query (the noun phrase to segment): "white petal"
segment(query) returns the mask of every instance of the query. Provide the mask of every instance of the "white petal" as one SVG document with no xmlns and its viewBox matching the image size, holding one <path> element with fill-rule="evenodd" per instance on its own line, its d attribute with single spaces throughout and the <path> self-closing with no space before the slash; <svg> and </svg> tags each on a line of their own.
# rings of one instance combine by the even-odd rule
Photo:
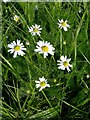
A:
<svg viewBox="0 0 90 120">
<path fill-rule="evenodd" d="M 14 51 L 14 49 L 11 49 L 7 51 L 10 52 L 12 54 Z"/>
<path fill-rule="evenodd" d="M 40 84 L 36 84 L 36 88 L 39 88 L 40 86 Z"/>
<path fill-rule="evenodd" d="M 45 80 L 44 76 L 41 78 Z"/>
<path fill-rule="evenodd" d="M 39 25 L 35 24 L 34 28 L 37 28 L 38 26 Z"/>
<path fill-rule="evenodd" d="M 60 28 L 62 29 L 63 28 L 62 24 Z"/>
<path fill-rule="evenodd" d="M 58 24 L 60 28 L 62 26 L 59 22 Z"/>
<path fill-rule="evenodd" d="M 64 22 L 67 23 L 67 20 Z"/>
<path fill-rule="evenodd" d="M 65 61 L 67 61 L 67 56 L 65 54 Z"/>
<path fill-rule="evenodd" d="M 40 32 L 39 32 L 36 34 L 40 36 Z"/>
<path fill-rule="evenodd" d="M 21 46 L 21 50 L 26 50 L 26 48 L 22 48 Z"/>
<path fill-rule="evenodd" d="M 17 56 L 17 52 L 15 50 L 13 57 L 15 58 Z"/>
<path fill-rule="evenodd" d="M 57 65 L 62 66 L 63 66 L 63 62 L 61 63 L 57 63 Z"/>
<path fill-rule="evenodd" d="M 64 31 L 67 31 L 67 27 L 63 27 Z"/>
<path fill-rule="evenodd" d="M 18 54 L 22 56 L 26 54 L 24 52 L 20 50 L 18 53 Z"/>
<path fill-rule="evenodd" d="M 37 29 L 39 30 L 42 30 L 42 28 Z M 41 32 L 42 31 L 40 31 L 40 32 Z"/>
<path fill-rule="evenodd" d="M 45 52 L 44 54 L 44 58 L 46 58 L 48 55 L 49 54 Z"/>
<path fill-rule="evenodd" d="M 59 18 L 58 21 L 60 22 Z"/>
<path fill-rule="evenodd" d="M 50 85 L 48 84 L 45 86 L 50 87 Z"/>
<path fill-rule="evenodd" d="M 20 45 L 20 40 L 17 39 L 17 45 Z"/>
<path fill-rule="evenodd" d="M 35 83 L 40 83 L 40 81 L 35 81 Z"/>
<path fill-rule="evenodd" d="M 43 77 L 38 79 L 41 81 L 39 82 L 45 81 L 45 78 Z"/>
<path fill-rule="evenodd" d="M 10 44 L 8 44 L 9 49 L 10 48 L 14 48 L 14 45 Z"/>
<path fill-rule="evenodd" d="M 22 47 L 23 47 L 23 43 L 18 44 Z"/>
<path fill-rule="evenodd" d="M 10 51 L 11 54 L 14 53 L 14 49 L 12 49 L 11 53 Z"/>
<path fill-rule="evenodd" d="M 33 31 L 30 27 L 29 29 L 29 32 Z"/>
<path fill-rule="evenodd" d="M 41 47 L 42 46 L 44 45 L 44 41 L 40 41 L 36 43 L 38 44 L 37 45 Z"/>
<path fill-rule="evenodd" d="M 43 88 L 42 87 L 38 90 L 41 91 Z"/>
<path fill-rule="evenodd" d="M 39 51 L 39 54 L 44 54 L 44 52 L 43 51 Z"/>
<path fill-rule="evenodd" d="M 62 62 L 59 60 L 57 60 L 57 62 Z"/>
<path fill-rule="evenodd" d="M 54 55 L 54 52 L 52 51 L 47 52 L 52 55 Z"/>
<path fill-rule="evenodd" d="M 69 67 L 73 67 L 70 63 L 69 66 Z"/>
<path fill-rule="evenodd" d="M 59 20 L 58 18 L 59 23 L 62 23 L 63 21 L 63 19 Z"/>
<path fill-rule="evenodd" d="M 67 62 L 70 62 L 71 60 L 71 58 L 67 59 Z"/>
<path fill-rule="evenodd" d="M 60 58 L 63 62 L 66 61 L 65 57 L 63 56 L 60 57 Z"/>
<path fill-rule="evenodd" d="M 14 49 L 9 49 L 8 52 L 12 51 Z"/>
<path fill-rule="evenodd" d="M 43 89 L 47 87 L 46 85 L 40 88 L 42 88 Z"/>
<path fill-rule="evenodd" d="M 41 51 L 41 49 L 36 49 L 33 51 L 37 52 Z"/>
<path fill-rule="evenodd" d="M 70 28 L 70 25 L 67 24 L 66 27 Z"/>
<path fill-rule="evenodd" d="M 67 71 L 69 72 L 72 71 L 68 68 L 70 67 L 67 67 Z"/>
<path fill-rule="evenodd" d="M 59 66 L 58 69 L 65 70 L 65 66 Z"/>
<path fill-rule="evenodd" d="M 16 42 L 14 40 L 13 42 L 14 46 L 16 46 Z"/>
</svg>

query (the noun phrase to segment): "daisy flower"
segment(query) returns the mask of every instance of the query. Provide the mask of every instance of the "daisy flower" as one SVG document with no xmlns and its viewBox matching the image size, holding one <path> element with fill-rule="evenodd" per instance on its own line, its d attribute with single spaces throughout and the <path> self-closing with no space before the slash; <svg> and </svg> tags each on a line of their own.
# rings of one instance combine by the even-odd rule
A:
<svg viewBox="0 0 90 120">
<path fill-rule="evenodd" d="M 63 29 L 62 28 L 65 30 L 63 31 L 67 31 L 67 28 L 70 28 L 70 26 L 71 25 L 67 24 L 67 19 L 64 23 L 63 19 L 61 20 L 58 19 L 59 23 L 58 22 L 59 28 Z"/>
<path fill-rule="evenodd" d="M 50 42 L 44 41 L 46 42 L 42 41 L 38 41 L 40 42 L 37 42 L 37 46 L 35 47 L 38 48 L 33 51 L 38 52 L 40 53 L 38 54 L 44 54 L 44 58 L 45 58 L 49 55 L 48 54 L 54 55 L 54 51 L 55 49 L 51 44 L 50 46 Z"/>
<path fill-rule="evenodd" d="M 36 34 L 40 36 L 42 28 L 40 28 L 40 25 L 35 24 L 35 27 L 33 24 L 32 27 L 29 28 L 29 32 L 31 32 L 32 36 L 35 36 Z"/>
<path fill-rule="evenodd" d="M 15 21 L 18 22 L 20 18 L 19 16 L 15 15 L 14 18 Z"/>
<path fill-rule="evenodd" d="M 68 59 L 67 56 L 63 57 L 65 56 L 61 56 L 60 59 L 61 60 L 57 60 L 58 64 L 56 64 L 60 66 L 57 68 L 63 70 L 67 69 L 68 72 L 72 70 L 69 69 L 69 67 L 72 67 L 72 65 L 68 63 L 71 61 L 71 58 Z"/>
<path fill-rule="evenodd" d="M 21 55 L 22 56 L 26 54 L 22 51 L 27 49 L 25 48 L 24 47 L 23 43 L 20 43 L 20 40 L 17 39 L 17 42 L 14 41 L 10 44 L 8 44 L 8 48 L 11 48 L 7 51 L 11 53 L 10 54 L 14 53 L 13 57 L 15 58 L 17 55 Z"/>
<path fill-rule="evenodd" d="M 27 41 L 26 40 L 26 45 L 30 45 L 31 44 Z"/>
<path fill-rule="evenodd" d="M 40 91 L 45 88 L 47 87 L 51 87 L 49 86 L 51 85 L 47 84 L 47 79 L 44 78 L 44 75 L 41 79 L 40 77 L 38 81 L 37 80 L 35 81 L 36 85 L 36 88 L 40 88 L 39 91 Z"/>
</svg>

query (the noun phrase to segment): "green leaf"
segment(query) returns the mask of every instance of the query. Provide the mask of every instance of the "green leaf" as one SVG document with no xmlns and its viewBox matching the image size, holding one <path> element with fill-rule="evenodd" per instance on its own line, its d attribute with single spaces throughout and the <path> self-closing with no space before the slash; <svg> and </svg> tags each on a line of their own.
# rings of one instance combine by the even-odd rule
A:
<svg viewBox="0 0 90 120">
<path fill-rule="evenodd" d="M 50 118 L 52 118 L 58 115 L 58 113 L 59 107 L 57 105 L 55 108 L 51 108 L 36 114 L 31 116 L 31 117 L 28 118 L 31 120 L 46 120 Z"/>
</svg>

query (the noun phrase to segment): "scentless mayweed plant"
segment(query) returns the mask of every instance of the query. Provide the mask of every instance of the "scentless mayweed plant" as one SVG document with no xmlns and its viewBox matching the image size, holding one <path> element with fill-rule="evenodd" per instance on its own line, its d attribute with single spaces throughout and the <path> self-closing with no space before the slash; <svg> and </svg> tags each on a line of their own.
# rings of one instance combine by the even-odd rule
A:
<svg viewBox="0 0 90 120">
<path fill-rule="evenodd" d="M 0 105 L 1 114 L 0 116 L 2 120 L 89 120 L 90 108 L 90 47 L 89 32 L 90 6 L 90 2 L 24 2 L 11 2 L 3 1 L 2 4 L 2 49 L 0 54 L 2 69 L 2 83 L 1 90 L 2 88 L 1 107 Z"/>
</svg>

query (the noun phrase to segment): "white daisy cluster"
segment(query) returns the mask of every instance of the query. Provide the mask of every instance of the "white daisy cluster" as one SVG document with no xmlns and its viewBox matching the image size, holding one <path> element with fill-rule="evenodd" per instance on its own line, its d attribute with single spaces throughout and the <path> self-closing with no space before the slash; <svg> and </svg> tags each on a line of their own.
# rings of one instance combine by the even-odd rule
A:
<svg viewBox="0 0 90 120">
<path fill-rule="evenodd" d="M 47 41 L 43 41 L 39 40 L 36 44 L 37 44 L 36 47 L 36 49 L 34 50 L 36 53 L 43 54 L 45 59 L 48 55 L 49 54 L 53 56 L 55 51 L 55 47 L 54 49 L 53 45 L 49 44 L 51 43 Z M 9 47 L 8 53 L 9 51 L 11 55 L 12 53 L 14 54 L 13 57 L 16 58 L 18 54 L 19 55 L 22 56 L 26 54 L 22 51 L 25 51 L 26 49 L 23 44 L 24 43 L 20 43 L 20 39 L 19 41 L 18 38 L 16 42 L 14 41 L 9 44 L 8 45 L 8 49 Z M 71 61 L 71 58 L 67 58 L 67 56 L 63 56 L 63 54 L 60 58 L 60 60 L 57 60 L 58 69 L 63 70 L 67 70 L 68 72 L 72 71 L 69 69 L 73 67 L 72 66 L 69 62 Z M 51 85 L 47 84 L 47 79 L 44 78 L 44 75 L 42 78 L 38 78 L 40 79 L 35 81 L 36 85 L 36 88 L 39 88 L 39 92 L 40 91 L 45 88 L 47 87 L 51 87 L 49 86 Z M 34 36 L 36 35 L 40 36 L 42 28 L 41 29 L 40 25 L 34 24 L 36 25 L 32 25 L 29 29 L 29 31 L 33 37 Z M 58 24 L 60 29 L 62 29 L 63 27 L 64 31 L 65 31 L 69 30 L 66 28 L 70 28 L 70 26 L 71 25 L 67 24 L 67 19 L 64 23 L 63 19 L 61 20 L 58 19 L 59 23 Z M 14 19 L 17 23 L 20 18 L 19 16 L 15 15 L 14 18 Z M 28 40 L 26 43 L 26 45 L 29 45 L 30 44 Z M 63 44 L 64 44 L 65 46 L 66 42 L 65 40 Z"/>
<path fill-rule="evenodd" d="M 39 42 L 37 42 L 37 45 L 35 50 L 34 51 L 39 53 L 40 54 L 44 54 L 44 58 L 45 58 L 49 55 L 48 54 L 54 55 L 54 52 L 55 48 L 49 43 L 51 42 L 44 41 L 46 42 L 39 40 Z M 40 25 L 34 24 L 36 25 L 31 25 L 33 26 L 29 28 L 29 32 L 33 35 L 31 36 L 39 35 L 40 36 L 42 28 L 41 29 Z"/>
</svg>

